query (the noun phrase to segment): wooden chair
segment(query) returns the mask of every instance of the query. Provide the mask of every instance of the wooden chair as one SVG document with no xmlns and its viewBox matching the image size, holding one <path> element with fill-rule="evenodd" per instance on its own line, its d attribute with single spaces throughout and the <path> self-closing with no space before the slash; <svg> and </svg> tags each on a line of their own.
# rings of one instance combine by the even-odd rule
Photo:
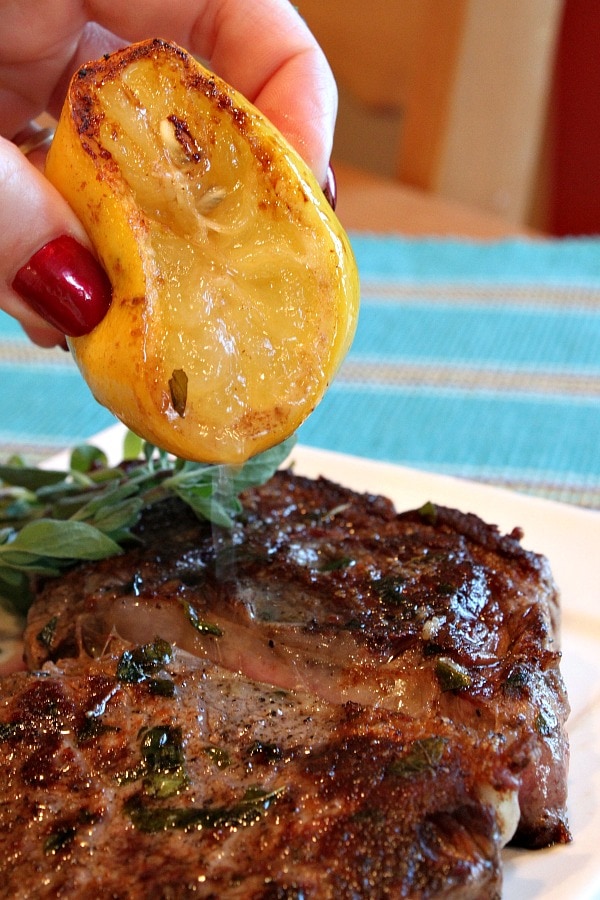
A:
<svg viewBox="0 0 600 900">
<path fill-rule="evenodd" d="M 297 7 L 327 54 L 340 88 L 340 111 L 334 158 L 376 170 L 379 150 L 387 151 L 387 161 L 378 171 L 414 186 L 497 213 L 520 225 L 528 221 L 536 190 L 552 75 L 555 46 L 564 0 L 355 0 L 296 0 Z"/>
</svg>

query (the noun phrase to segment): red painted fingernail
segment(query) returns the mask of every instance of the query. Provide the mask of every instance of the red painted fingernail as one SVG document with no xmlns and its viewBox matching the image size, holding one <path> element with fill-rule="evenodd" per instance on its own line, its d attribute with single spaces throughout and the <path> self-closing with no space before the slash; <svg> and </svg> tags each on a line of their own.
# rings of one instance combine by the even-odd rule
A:
<svg viewBox="0 0 600 900">
<path fill-rule="evenodd" d="M 337 202 L 337 185 L 334 171 L 330 164 L 327 171 L 325 184 L 323 188 L 323 192 L 332 209 L 335 210 Z"/>
<path fill-rule="evenodd" d="M 101 321 L 110 306 L 111 298 L 111 286 L 106 274 L 92 254 L 71 236 L 63 235 L 49 242 L 33 255 L 29 262 L 16 273 L 12 287 L 30 307 L 50 324 L 69 336 L 80 336 L 89 332 Z"/>
</svg>

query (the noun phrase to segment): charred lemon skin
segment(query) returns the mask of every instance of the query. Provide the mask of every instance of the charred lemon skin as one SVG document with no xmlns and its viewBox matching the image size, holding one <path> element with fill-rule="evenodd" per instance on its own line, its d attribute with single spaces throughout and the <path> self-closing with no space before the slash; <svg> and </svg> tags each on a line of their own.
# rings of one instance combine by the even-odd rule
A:
<svg viewBox="0 0 600 900">
<path fill-rule="evenodd" d="M 89 335 L 70 339 L 71 350 L 96 399 L 140 436 L 185 459 L 237 464 L 291 435 L 321 399 L 350 345 L 356 325 L 359 300 L 358 277 L 350 243 L 309 168 L 270 123 L 238 93 L 208 71 L 182 49 L 159 39 L 132 46 L 84 67 L 73 77 L 45 171 L 82 221 L 112 284 L 113 300 L 107 315 Z"/>
</svg>

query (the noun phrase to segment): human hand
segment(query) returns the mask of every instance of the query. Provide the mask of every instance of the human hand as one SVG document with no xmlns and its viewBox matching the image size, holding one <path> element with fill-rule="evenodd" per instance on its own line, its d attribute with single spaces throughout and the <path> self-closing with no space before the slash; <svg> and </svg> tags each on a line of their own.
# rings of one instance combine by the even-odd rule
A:
<svg viewBox="0 0 600 900">
<path fill-rule="evenodd" d="M 64 200 L 41 174 L 44 152 L 36 151 L 27 157 L 15 146 L 32 133 L 30 121 L 45 111 L 58 118 L 71 74 L 81 65 L 129 42 L 154 36 L 174 41 L 209 62 L 210 67 L 260 108 L 311 166 L 321 184 L 326 185 L 337 104 L 335 83 L 323 54 L 289 0 L 177 0 L 143 0 L 116 5 L 109 0 L 52 0 L 0 0 L 0 303 L 0 308 L 19 320 L 31 339 L 44 347 L 64 343 L 64 333 L 83 334 L 99 323 L 110 303 L 110 284 L 91 251 L 85 231 Z"/>
</svg>

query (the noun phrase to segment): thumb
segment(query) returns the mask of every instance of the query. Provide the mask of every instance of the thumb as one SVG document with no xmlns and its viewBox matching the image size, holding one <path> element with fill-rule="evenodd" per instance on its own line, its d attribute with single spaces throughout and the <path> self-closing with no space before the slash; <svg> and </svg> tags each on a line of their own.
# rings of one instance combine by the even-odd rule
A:
<svg viewBox="0 0 600 900">
<path fill-rule="evenodd" d="M 104 316 L 110 303 L 111 290 L 108 278 L 91 251 L 89 241 L 82 226 L 64 199 L 13 143 L 0 139 L 0 273 L 0 308 L 18 320 L 31 338 L 44 347 L 64 343 L 64 334 L 78 336 L 92 330 Z"/>
</svg>

